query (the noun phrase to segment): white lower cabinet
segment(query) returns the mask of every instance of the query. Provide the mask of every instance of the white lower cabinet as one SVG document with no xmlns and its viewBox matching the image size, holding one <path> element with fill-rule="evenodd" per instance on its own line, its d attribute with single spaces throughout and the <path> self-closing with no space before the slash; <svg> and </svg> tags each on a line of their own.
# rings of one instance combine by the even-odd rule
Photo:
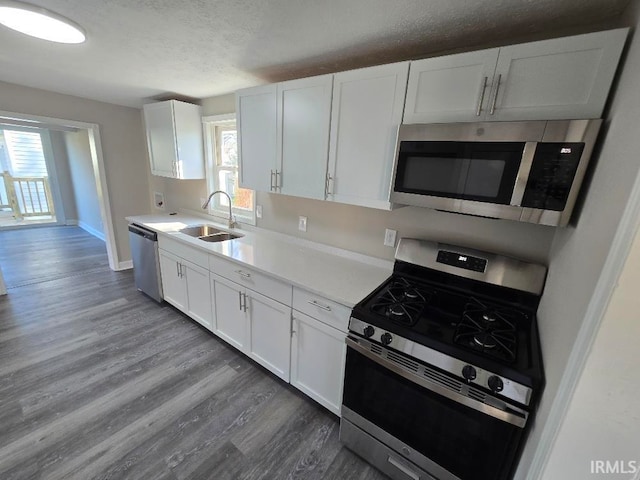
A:
<svg viewBox="0 0 640 480">
<path fill-rule="evenodd" d="M 159 254 L 164 297 L 166 301 L 185 313 L 209 330 L 213 330 L 213 313 L 209 283 L 209 271 L 167 251 L 160 249 Z"/>
<path fill-rule="evenodd" d="M 168 237 L 159 237 L 161 274 L 165 300 L 176 307 L 283 380 L 288 382 L 335 414 L 340 416 L 346 349 L 345 340 L 350 312 L 350 308 L 291 285 L 245 266 L 205 252 Z"/>
<path fill-rule="evenodd" d="M 315 400 L 335 414 L 340 415 L 341 406 L 346 348 L 345 340 L 346 334 L 300 312 L 294 311 L 293 318 L 293 331 L 291 347 L 291 384 Z"/>
<path fill-rule="evenodd" d="M 232 345 L 285 381 L 289 382 L 290 358 L 291 314 L 291 306 L 283 304 L 240 285 L 216 274 L 211 274 L 212 278 L 211 287 L 213 292 L 216 312 L 216 320 L 215 333 Z"/>
<path fill-rule="evenodd" d="M 242 294 L 245 289 L 237 284 L 215 274 L 211 274 L 211 286 L 214 297 L 215 312 L 216 322 L 214 332 L 223 339 L 244 353 L 248 353 L 248 326 L 247 318 L 243 309 L 243 299 Z"/>
<path fill-rule="evenodd" d="M 164 300 L 171 304 L 182 311 L 186 311 L 186 293 L 183 279 L 180 272 L 180 259 L 179 257 L 161 249 L 159 249 L 159 256 L 163 293 Z"/>
<path fill-rule="evenodd" d="M 245 299 L 249 324 L 250 347 L 249 352 L 250 357 L 282 379 L 288 382 L 290 377 L 290 353 L 291 323 L 291 307 L 280 303 L 256 292 L 247 290 Z"/>
</svg>

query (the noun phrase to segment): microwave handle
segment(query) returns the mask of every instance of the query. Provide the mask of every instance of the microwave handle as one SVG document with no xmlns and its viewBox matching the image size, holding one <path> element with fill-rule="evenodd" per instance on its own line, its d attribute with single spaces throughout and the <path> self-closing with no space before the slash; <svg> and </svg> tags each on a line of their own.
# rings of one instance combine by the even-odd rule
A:
<svg viewBox="0 0 640 480">
<path fill-rule="evenodd" d="M 521 206 L 535 155 L 535 153 L 538 142 L 526 142 L 518 171 L 514 188 L 510 202 L 510 205 L 515 206 Z"/>
</svg>

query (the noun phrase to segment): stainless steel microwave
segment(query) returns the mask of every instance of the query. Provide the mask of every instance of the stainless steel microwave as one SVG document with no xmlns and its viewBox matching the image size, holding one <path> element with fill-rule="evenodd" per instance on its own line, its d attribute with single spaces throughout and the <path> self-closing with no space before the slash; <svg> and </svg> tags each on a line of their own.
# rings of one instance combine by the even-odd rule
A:
<svg viewBox="0 0 640 480">
<path fill-rule="evenodd" d="M 602 120 L 585 120 L 505 122 L 400 125 L 392 183 L 391 201 L 396 204 L 420 206 L 445 211 L 555 226 L 564 226 L 568 224 Z"/>
</svg>

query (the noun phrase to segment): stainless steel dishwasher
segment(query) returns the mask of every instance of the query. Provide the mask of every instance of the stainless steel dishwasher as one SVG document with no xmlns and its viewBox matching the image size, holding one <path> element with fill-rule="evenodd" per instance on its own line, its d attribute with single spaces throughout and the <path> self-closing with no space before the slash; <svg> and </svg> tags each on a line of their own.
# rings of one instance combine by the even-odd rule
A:
<svg viewBox="0 0 640 480">
<path fill-rule="evenodd" d="M 160 270 L 157 237 L 156 233 L 136 224 L 130 224 L 128 228 L 133 266 L 135 285 L 138 290 L 144 293 L 158 302 L 162 302 L 163 298 L 163 294 Z"/>
</svg>

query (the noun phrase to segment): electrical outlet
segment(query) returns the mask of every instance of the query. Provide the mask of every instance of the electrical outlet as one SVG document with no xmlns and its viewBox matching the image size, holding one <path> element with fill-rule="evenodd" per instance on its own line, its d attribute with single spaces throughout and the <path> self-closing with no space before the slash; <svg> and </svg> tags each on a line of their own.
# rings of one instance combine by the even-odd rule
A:
<svg viewBox="0 0 640 480">
<path fill-rule="evenodd" d="M 395 245 L 397 232 L 398 231 L 389 229 L 385 229 L 384 246 L 394 247 Z"/>
<path fill-rule="evenodd" d="M 156 209 L 164 210 L 165 209 L 165 205 L 164 196 L 162 192 L 154 192 L 154 205 Z"/>
<path fill-rule="evenodd" d="M 307 217 L 303 216 L 299 216 L 299 220 L 298 227 L 299 230 L 305 232 L 307 231 Z"/>
<path fill-rule="evenodd" d="M 256 217 L 258 218 L 262 218 L 262 205 L 256 205 Z"/>
</svg>

